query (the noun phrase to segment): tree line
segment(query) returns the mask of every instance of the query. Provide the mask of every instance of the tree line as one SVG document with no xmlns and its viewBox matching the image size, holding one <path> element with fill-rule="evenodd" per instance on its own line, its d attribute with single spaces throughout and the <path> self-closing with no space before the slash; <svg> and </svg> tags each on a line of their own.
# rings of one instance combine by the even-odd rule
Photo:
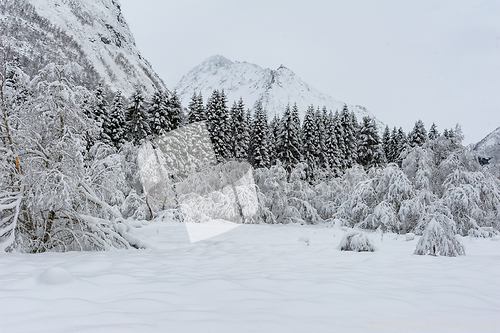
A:
<svg viewBox="0 0 500 333">
<path fill-rule="evenodd" d="M 348 169 L 357 164 L 363 166 L 366 170 L 392 163 L 402 164 L 401 154 L 406 148 L 423 146 L 428 140 L 435 140 L 441 135 L 434 123 L 427 132 L 423 121 L 417 120 L 411 132 L 405 133 L 402 127 L 385 128 L 380 136 L 375 119 L 365 116 L 359 123 L 353 111 L 352 113 L 345 104 L 342 110 L 335 111 L 309 106 L 301 123 L 297 105 L 287 105 L 282 116 L 275 115 L 270 122 L 261 102 L 257 102 L 253 111 L 246 107 L 242 98 L 235 102 L 229 108 L 227 97 L 223 90 L 214 90 L 205 104 L 201 93 L 194 93 L 185 112 L 176 92 L 156 92 L 147 100 L 139 90 L 135 92 L 126 106 L 120 92 L 117 93 L 110 107 L 107 107 L 102 85 L 95 90 L 93 111 L 88 114 L 102 126 L 101 139 L 118 147 L 126 141 L 140 144 L 146 139 L 161 135 L 184 124 L 202 121 L 206 121 L 218 162 L 232 159 L 247 160 L 257 169 L 281 163 L 289 173 L 299 163 L 307 163 L 306 178 L 310 181 L 321 179 L 325 177 L 339 177 Z M 443 135 L 449 138 L 461 135 L 460 129 L 445 129 Z"/>
</svg>

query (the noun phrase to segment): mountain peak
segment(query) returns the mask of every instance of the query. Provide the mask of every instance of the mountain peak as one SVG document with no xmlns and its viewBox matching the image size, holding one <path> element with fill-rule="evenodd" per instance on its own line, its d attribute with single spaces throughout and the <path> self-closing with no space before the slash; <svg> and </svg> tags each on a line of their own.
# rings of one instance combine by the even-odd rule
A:
<svg viewBox="0 0 500 333">
<path fill-rule="evenodd" d="M 317 90 L 302 80 L 291 70 L 282 65 L 276 70 L 266 69 L 254 64 L 236 61 L 232 62 L 219 55 L 207 58 L 202 64 L 195 67 L 181 79 L 176 88 L 183 105 L 187 105 L 194 91 L 199 92 L 206 98 L 212 94 L 213 90 L 224 90 L 230 103 L 242 97 L 247 107 L 251 108 L 260 100 L 269 118 L 283 113 L 287 104 L 296 103 L 299 109 L 299 115 L 302 119 L 308 107 L 312 104 L 320 108 L 324 106 L 331 111 L 340 110 L 344 107 L 344 103 L 332 97 Z M 359 120 L 366 115 L 372 116 L 365 108 L 349 104 L 349 110 L 354 111 Z M 378 127 L 383 129 L 383 124 L 378 121 Z"/>
<path fill-rule="evenodd" d="M 202 63 L 205 65 L 220 67 L 227 67 L 233 64 L 233 62 L 221 55 L 213 55 L 209 57 Z"/>
</svg>

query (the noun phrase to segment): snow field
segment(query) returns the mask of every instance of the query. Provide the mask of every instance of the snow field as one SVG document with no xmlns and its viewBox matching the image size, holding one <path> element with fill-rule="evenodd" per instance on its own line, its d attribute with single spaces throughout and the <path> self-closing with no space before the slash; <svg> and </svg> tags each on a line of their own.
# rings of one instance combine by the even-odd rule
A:
<svg viewBox="0 0 500 333">
<path fill-rule="evenodd" d="M 416 331 L 449 332 L 451 323 L 457 322 L 468 325 L 463 331 L 499 332 L 500 324 L 500 242 L 487 239 L 462 238 L 467 255 L 455 258 L 412 255 L 420 236 L 409 242 L 404 235 L 385 234 L 382 242 L 380 233 L 366 232 L 378 248 L 376 252 L 348 252 L 336 250 L 345 232 L 337 227 L 288 225 L 244 225 L 211 239 L 191 244 L 183 224 L 168 222 L 151 222 L 134 232 L 139 238 L 146 239 L 152 248 L 145 250 L 122 250 L 98 252 L 49 253 L 34 255 L 0 254 L 0 332 L 288 332 L 352 332 L 385 331 L 383 324 L 393 322 L 404 326 L 391 331 Z M 414 330 L 411 324 L 427 321 L 430 328 Z M 482 323 L 486 329 L 473 330 L 473 324 L 480 328 Z"/>
</svg>

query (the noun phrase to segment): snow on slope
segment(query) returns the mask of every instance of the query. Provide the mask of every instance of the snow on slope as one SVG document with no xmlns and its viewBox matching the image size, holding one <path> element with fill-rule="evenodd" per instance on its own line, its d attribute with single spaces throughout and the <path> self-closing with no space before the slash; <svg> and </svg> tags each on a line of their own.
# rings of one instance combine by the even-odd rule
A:
<svg viewBox="0 0 500 333">
<path fill-rule="evenodd" d="M 484 163 L 487 161 L 486 168 L 489 168 L 500 165 L 500 127 L 490 133 L 485 138 L 475 145 L 474 149 L 477 153 Z"/>
<path fill-rule="evenodd" d="M 302 80 L 292 71 L 282 65 L 276 70 L 264 69 L 257 65 L 244 62 L 233 62 L 220 55 L 215 55 L 207 59 L 202 63 L 194 68 L 180 80 L 176 88 L 183 104 L 187 106 L 194 92 L 201 92 L 206 100 L 215 89 L 224 89 L 230 104 L 242 97 L 247 107 L 252 108 L 257 101 L 261 100 L 270 120 L 275 114 L 282 115 L 287 103 L 297 103 L 302 119 L 307 109 L 311 104 L 321 108 L 325 106 L 331 111 L 342 110 L 344 103 L 317 90 Z M 365 116 L 373 116 L 363 106 L 348 105 L 349 109 L 355 112 L 359 122 Z M 379 128 L 383 124 L 378 121 Z"/>
<path fill-rule="evenodd" d="M 135 44 L 134 38 L 127 24 L 122 15 L 119 0 L 6 0 L 7 14 L 14 16 L 17 21 L 10 19 L 9 24 L 14 25 L 25 19 L 25 24 L 21 25 L 21 32 L 13 30 L 12 37 L 25 41 L 25 49 L 19 53 L 23 54 L 38 53 L 38 57 L 32 56 L 29 60 L 33 62 L 40 61 L 52 61 L 57 62 L 66 61 L 71 57 L 68 53 L 82 52 L 85 64 L 81 63 L 81 59 L 77 59 L 83 67 L 90 64 L 104 82 L 109 85 L 112 90 L 121 90 L 127 95 L 132 93 L 136 86 L 140 86 L 149 93 L 153 92 L 155 88 L 165 89 L 164 83 L 153 70 L 148 62 L 142 57 Z M 62 31 L 63 37 L 45 24 L 31 21 L 35 16 L 28 16 L 23 12 L 29 11 L 33 6 L 37 14 Z M 37 39 L 44 35 L 47 43 L 54 43 L 50 50 L 37 48 Z M 57 44 L 54 40 L 64 38 L 65 35 L 71 37 L 76 44 L 66 42 Z"/>
<path fill-rule="evenodd" d="M 404 236 L 385 234 L 383 242 L 378 233 L 368 233 L 380 251 L 366 253 L 344 252 L 336 249 L 345 231 L 325 226 L 275 225 L 243 225 L 229 232 L 202 242 L 191 244 L 183 224 L 156 221 L 135 230 L 138 236 L 156 246 L 148 250 L 126 251 L 48 253 L 29 255 L 15 253 L 0 255 L 0 331 L 12 333 L 28 332 L 47 333 L 97 332 L 116 333 L 156 332 L 253 333 L 257 332 L 282 333 L 309 332 L 313 333 L 390 331 L 397 332 L 497 332 L 500 327 L 500 264 L 500 241 L 464 238 L 467 255 L 455 258 L 412 255 L 418 240 L 406 241 Z"/>
</svg>

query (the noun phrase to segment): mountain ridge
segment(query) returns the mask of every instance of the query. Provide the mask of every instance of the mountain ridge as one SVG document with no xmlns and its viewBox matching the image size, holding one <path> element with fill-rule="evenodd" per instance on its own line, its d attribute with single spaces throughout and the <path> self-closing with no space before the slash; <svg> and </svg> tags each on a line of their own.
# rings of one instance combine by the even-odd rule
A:
<svg viewBox="0 0 500 333">
<path fill-rule="evenodd" d="M 328 110 L 339 111 L 347 104 L 349 109 L 355 113 L 359 122 L 365 115 L 376 119 L 377 125 L 380 131 L 385 124 L 378 120 L 365 108 L 361 106 L 344 103 L 318 90 L 305 82 L 291 70 L 282 64 L 275 70 L 260 67 L 259 65 L 246 62 L 232 61 L 220 55 L 214 55 L 207 58 L 200 64 L 192 68 L 188 73 L 183 76 L 175 88 L 183 105 L 187 105 L 194 92 L 201 92 L 205 100 L 210 96 L 214 89 L 224 89 L 230 103 L 242 97 L 247 107 L 252 108 L 260 100 L 270 119 L 276 115 L 282 115 L 287 104 L 297 104 L 302 120 L 308 107 L 313 104 L 315 108 L 326 106 Z"/>
</svg>

